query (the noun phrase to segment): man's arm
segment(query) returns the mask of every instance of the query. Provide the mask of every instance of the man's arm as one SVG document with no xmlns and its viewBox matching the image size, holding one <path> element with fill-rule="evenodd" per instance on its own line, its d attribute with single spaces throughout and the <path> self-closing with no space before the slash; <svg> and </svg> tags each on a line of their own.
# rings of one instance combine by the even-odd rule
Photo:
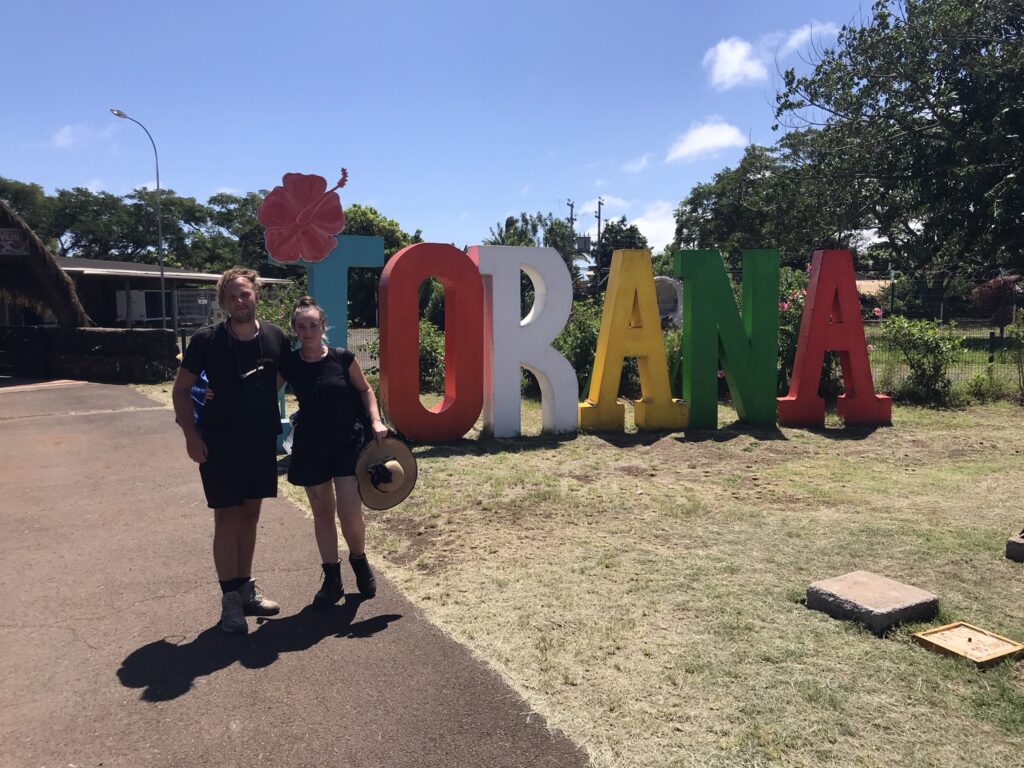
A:
<svg viewBox="0 0 1024 768">
<path fill-rule="evenodd" d="M 177 421 L 185 436 L 187 452 L 190 458 L 197 463 L 204 463 L 207 458 L 207 447 L 195 426 L 194 408 L 191 396 L 191 389 L 197 380 L 198 375 L 181 366 L 178 372 L 172 388 L 172 400 Z"/>
</svg>

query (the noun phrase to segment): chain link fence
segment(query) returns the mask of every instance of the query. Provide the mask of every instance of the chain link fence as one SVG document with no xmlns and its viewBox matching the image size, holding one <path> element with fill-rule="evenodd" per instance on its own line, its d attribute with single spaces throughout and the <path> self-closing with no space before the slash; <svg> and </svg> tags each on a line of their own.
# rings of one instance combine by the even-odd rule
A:
<svg viewBox="0 0 1024 768">
<path fill-rule="evenodd" d="M 954 385 L 969 381 L 980 375 L 988 377 L 1009 387 L 1016 387 L 1018 374 L 1013 351 L 1013 342 L 1006 335 L 1004 330 L 983 325 L 971 320 L 962 320 L 942 325 L 939 332 L 949 338 L 962 340 L 960 351 L 948 373 Z M 890 345 L 884 337 L 879 322 L 865 321 L 865 333 L 876 389 L 887 392 L 895 392 L 906 379 L 909 373 L 907 362 L 901 353 Z"/>
</svg>

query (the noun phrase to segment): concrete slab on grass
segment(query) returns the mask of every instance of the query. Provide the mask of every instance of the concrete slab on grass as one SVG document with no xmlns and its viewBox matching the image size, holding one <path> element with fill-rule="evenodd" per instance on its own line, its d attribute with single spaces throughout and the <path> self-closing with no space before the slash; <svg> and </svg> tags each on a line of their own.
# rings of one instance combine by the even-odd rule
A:
<svg viewBox="0 0 1024 768">
<path fill-rule="evenodd" d="M 1020 534 L 1012 536 L 1008 539 L 1006 547 L 1006 558 L 1019 563 L 1024 563 L 1024 530 Z"/>
<path fill-rule="evenodd" d="M 928 592 L 867 571 L 855 571 L 845 575 L 813 583 L 808 587 L 806 603 L 808 608 L 821 611 L 836 618 L 855 620 L 865 625 L 877 635 L 881 635 L 900 623 L 931 620 L 938 611 L 938 597 Z"/>
</svg>

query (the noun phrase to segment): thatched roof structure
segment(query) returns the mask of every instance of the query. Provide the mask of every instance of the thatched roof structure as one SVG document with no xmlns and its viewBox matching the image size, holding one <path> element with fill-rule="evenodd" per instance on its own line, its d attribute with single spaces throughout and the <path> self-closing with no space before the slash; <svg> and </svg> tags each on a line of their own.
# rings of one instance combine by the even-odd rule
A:
<svg viewBox="0 0 1024 768">
<path fill-rule="evenodd" d="M 41 316 L 48 311 L 55 316 L 60 326 L 66 329 L 94 325 L 80 303 L 73 283 L 60 267 L 52 254 L 41 240 L 18 214 L 14 212 L 4 200 L 0 199 L 0 229 L 20 229 L 26 233 L 28 244 L 28 255 L 11 255 L 0 250 L 0 289 L 10 300 L 27 307 Z"/>
</svg>

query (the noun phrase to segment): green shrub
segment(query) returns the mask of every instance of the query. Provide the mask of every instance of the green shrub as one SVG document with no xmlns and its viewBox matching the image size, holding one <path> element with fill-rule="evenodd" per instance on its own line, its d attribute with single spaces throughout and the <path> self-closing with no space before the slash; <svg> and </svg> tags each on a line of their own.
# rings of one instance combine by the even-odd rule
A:
<svg viewBox="0 0 1024 768">
<path fill-rule="evenodd" d="M 1007 329 L 1007 334 L 1010 344 L 1010 354 L 1015 366 L 1017 374 L 1017 387 L 1016 398 L 1019 403 L 1024 404 L 1024 311 L 1019 311 L 1015 320 Z"/>
<path fill-rule="evenodd" d="M 444 334 L 428 320 L 419 320 L 419 387 L 421 392 L 444 393 Z M 379 338 L 360 344 L 360 350 L 367 352 L 375 359 L 379 360 Z M 379 368 L 373 367 L 365 371 L 369 375 L 378 376 Z"/>
<path fill-rule="evenodd" d="M 898 398 L 920 404 L 953 405 L 953 392 L 948 370 L 958 357 L 963 344 L 963 337 L 949 336 L 935 321 L 911 320 L 901 317 L 891 317 L 881 324 L 883 336 L 892 348 L 900 353 L 909 366 L 909 373 L 905 381 L 895 393 Z"/>
<path fill-rule="evenodd" d="M 806 295 L 808 276 L 806 272 L 783 267 L 780 271 L 777 382 L 777 393 L 784 396 L 788 391 L 792 375 Z"/>
<path fill-rule="evenodd" d="M 994 368 L 993 364 L 988 364 L 986 371 L 977 373 L 968 380 L 964 386 L 966 399 L 976 403 L 987 403 L 1007 399 L 1012 395 L 1011 386 L 994 375 Z"/>
<path fill-rule="evenodd" d="M 578 301 L 573 303 L 572 311 L 566 325 L 553 342 L 554 348 L 564 355 L 575 371 L 577 377 L 580 396 L 585 396 L 585 388 L 589 380 L 596 350 L 601 318 L 601 306 L 593 301 Z"/>
<path fill-rule="evenodd" d="M 419 324 L 420 369 L 419 374 L 421 392 L 444 393 L 444 354 L 445 348 L 443 332 L 436 326 L 428 320 L 421 320 Z"/>
</svg>

